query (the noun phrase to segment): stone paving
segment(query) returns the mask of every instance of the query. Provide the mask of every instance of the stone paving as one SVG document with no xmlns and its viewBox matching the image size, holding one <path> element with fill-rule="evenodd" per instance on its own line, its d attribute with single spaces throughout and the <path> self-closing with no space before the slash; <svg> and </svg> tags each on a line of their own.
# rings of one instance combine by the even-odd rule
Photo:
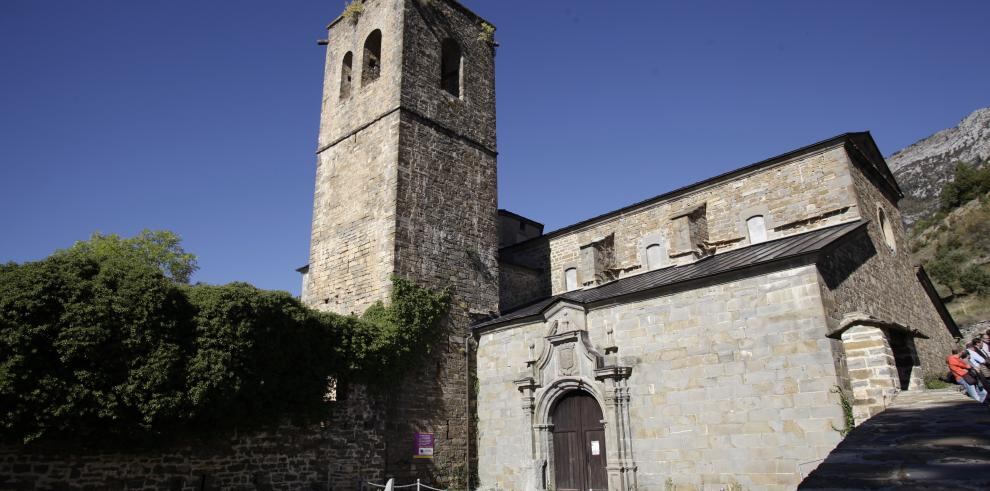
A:
<svg viewBox="0 0 990 491">
<path fill-rule="evenodd" d="M 841 444 L 799 486 L 800 490 L 875 489 L 978 490 L 990 490 L 990 408 L 975 402 L 954 389 L 902 392 L 890 407 L 853 430 Z"/>
</svg>

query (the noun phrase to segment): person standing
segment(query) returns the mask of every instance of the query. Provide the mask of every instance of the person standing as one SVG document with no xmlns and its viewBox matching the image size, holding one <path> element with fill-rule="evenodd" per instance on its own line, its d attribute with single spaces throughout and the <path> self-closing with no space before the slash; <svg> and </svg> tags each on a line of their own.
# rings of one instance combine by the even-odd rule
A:
<svg viewBox="0 0 990 491">
<path fill-rule="evenodd" d="M 981 337 L 976 337 L 966 346 L 969 353 L 969 359 L 970 363 L 979 374 L 986 379 L 990 379 L 990 355 L 983 347 L 983 343 Z M 985 383 L 983 388 L 990 390 Z"/>
<path fill-rule="evenodd" d="M 968 372 L 973 368 L 967 361 L 969 354 L 967 350 L 956 347 L 952 351 L 951 355 L 947 357 L 946 362 L 957 383 L 961 385 L 970 397 L 977 401 L 982 403 L 986 399 L 987 393 L 983 388 L 978 386 L 975 378 Z"/>
</svg>

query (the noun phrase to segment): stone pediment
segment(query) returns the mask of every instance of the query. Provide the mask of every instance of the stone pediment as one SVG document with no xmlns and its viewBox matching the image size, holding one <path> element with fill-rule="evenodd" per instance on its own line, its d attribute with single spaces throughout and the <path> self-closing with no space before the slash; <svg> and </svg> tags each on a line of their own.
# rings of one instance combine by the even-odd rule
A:
<svg viewBox="0 0 990 491">
<path fill-rule="evenodd" d="M 548 328 L 546 336 L 576 330 L 586 331 L 586 313 L 585 309 L 582 305 L 561 299 L 547 308 L 543 315 Z"/>
<path fill-rule="evenodd" d="M 590 344 L 587 332 L 583 330 L 574 330 L 545 337 L 544 350 L 539 359 L 535 363 L 533 376 L 538 386 L 544 386 L 554 380 L 565 377 L 582 378 L 593 380 L 595 376 L 595 371 L 603 366 L 604 358 Z"/>
<path fill-rule="evenodd" d="M 529 368 L 517 384 L 522 383 L 536 388 L 545 386 L 560 378 L 576 378 L 590 380 L 595 380 L 595 371 L 603 367 L 605 362 L 604 356 L 591 345 L 586 328 L 586 320 L 585 309 L 580 305 L 561 300 L 545 311 L 546 329 L 542 344 L 542 348 L 538 357 L 529 361 Z"/>
</svg>

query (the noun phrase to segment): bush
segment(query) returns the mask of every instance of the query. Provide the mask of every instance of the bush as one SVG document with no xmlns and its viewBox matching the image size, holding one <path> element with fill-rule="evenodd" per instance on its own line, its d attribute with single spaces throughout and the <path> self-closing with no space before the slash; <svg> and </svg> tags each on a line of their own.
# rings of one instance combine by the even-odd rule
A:
<svg viewBox="0 0 990 491">
<path fill-rule="evenodd" d="M 948 212 L 990 191 L 990 166 L 985 165 L 981 167 L 964 163 L 956 163 L 954 179 L 944 184 L 940 197 L 941 209 Z"/>
<path fill-rule="evenodd" d="M 184 381 L 185 363 L 192 336 L 189 304 L 173 283 L 152 265 L 132 258 L 73 248 L 38 262 L 21 265 L 9 264 L 0 269 L 0 408 L 0 433 L 27 441 L 50 435 L 71 433 L 84 440 L 97 433 L 120 436 L 168 425 L 186 410 Z"/>
<path fill-rule="evenodd" d="M 990 275 L 978 265 L 971 265 L 962 273 L 959 279 L 959 283 L 962 288 L 968 292 L 980 295 L 985 295 L 990 292 Z"/>
<path fill-rule="evenodd" d="M 395 278 L 389 305 L 377 304 L 361 319 L 313 311 L 285 292 L 262 291 L 241 282 L 222 286 L 182 284 L 195 267 L 194 258 L 172 242 L 166 247 L 148 237 L 168 238 L 172 234 L 150 235 L 128 240 L 113 236 L 99 236 L 38 262 L 0 265 L 0 439 L 25 442 L 72 437 L 87 443 L 130 441 L 157 437 L 183 428 L 216 429 L 274 424 L 289 418 L 302 421 L 319 416 L 330 380 L 355 381 L 386 387 L 428 351 L 442 333 L 441 321 L 449 306 L 449 294 L 432 292 Z"/>
<path fill-rule="evenodd" d="M 190 419 L 201 425 L 217 426 L 226 422 L 277 421 L 280 416 L 310 416 L 320 409 L 327 387 L 327 378 L 337 372 L 330 348 L 340 342 L 334 337 L 342 334 L 335 323 L 325 322 L 286 292 L 262 291 L 242 282 L 221 286 L 198 285 L 186 288 L 184 292 L 194 308 L 195 336 L 187 367 L 186 384 L 189 399 Z"/>
<path fill-rule="evenodd" d="M 953 296 L 960 287 L 959 283 L 961 274 L 961 267 L 966 261 L 966 255 L 960 250 L 940 243 L 934 258 L 926 267 L 933 280 L 948 288 Z"/>
</svg>

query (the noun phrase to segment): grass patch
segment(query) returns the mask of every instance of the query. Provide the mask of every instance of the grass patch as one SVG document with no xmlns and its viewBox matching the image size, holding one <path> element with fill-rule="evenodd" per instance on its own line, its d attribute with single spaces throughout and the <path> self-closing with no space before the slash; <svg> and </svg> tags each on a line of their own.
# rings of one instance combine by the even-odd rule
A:
<svg viewBox="0 0 990 491">
<path fill-rule="evenodd" d="M 954 385 L 936 377 L 927 377 L 924 382 L 926 389 L 941 389 L 948 388 Z"/>
</svg>

